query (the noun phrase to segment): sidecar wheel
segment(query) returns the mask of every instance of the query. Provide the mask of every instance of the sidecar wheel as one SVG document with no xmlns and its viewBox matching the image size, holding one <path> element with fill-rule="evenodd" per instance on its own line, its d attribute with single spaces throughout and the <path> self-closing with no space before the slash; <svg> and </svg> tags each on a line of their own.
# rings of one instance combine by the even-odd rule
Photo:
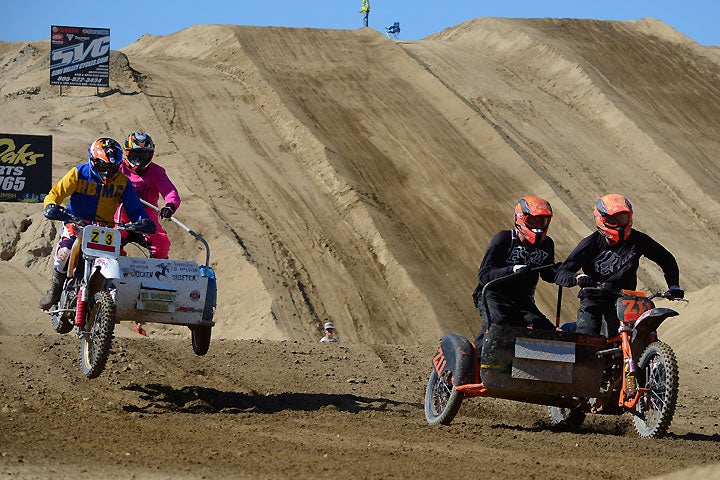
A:
<svg viewBox="0 0 720 480">
<path fill-rule="evenodd" d="M 116 314 L 114 302 L 109 292 L 102 291 L 95 294 L 92 304 L 88 306 L 89 311 L 84 329 L 81 333 L 80 342 L 80 361 L 83 374 L 89 379 L 95 378 L 101 374 L 105 367 L 110 353 L 114 330 Z"/>
<path fill-rule="evenodd" d="M 446 369 L 441 378 L 435 369 L 433 369 L 428 382 L 425 398 L 425 412 L 426 418 L 429 424 L 434 425 L 438 424 L 449 425 L 459 411 L 463 398 L 463 394 L 457 391 L 455 378 L 460 376 L 453 375 L 452 371 Z"/>
<path fill-rule="evenodd" d="M 197 326 L 191 328 L 192 344 L 193 350 L 197 356 L 202 356 L 208 352 L 211 340 L 212 326 Z"/>
<path fill-rule="evenodd" d="M 635 428 L 639 436 L 646 438 L 660 438 L 667 432 L 673 417 L 677 400 L 679 385 L 679 378 L 677 361 L 674 353 L 668 345 L 657 341 L 647 347 L 640 359 L 638 366 L 637 382 L 639 387 L 647 388 L 647 392 L 640 398 L 633 413 Z"/>
<path fill-rule="evenodd" d="M 585 419 L 585 412 L 577 408 L 568 408 L 551 406 L 549 409 L 549 414 L 551 425 L 555 427 L 566 429 L 573 431 L 578 430 L 584 421 Z"/>
</svg>

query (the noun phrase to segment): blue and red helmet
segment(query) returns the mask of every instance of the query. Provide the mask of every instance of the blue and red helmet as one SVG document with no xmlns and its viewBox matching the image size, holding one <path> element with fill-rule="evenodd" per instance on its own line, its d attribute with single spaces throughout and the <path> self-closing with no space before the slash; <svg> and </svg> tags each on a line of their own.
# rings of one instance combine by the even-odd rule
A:
<svg viewBox="0 0 720 480">
<path fill-rule="evenodd" d="M 125 163 L 134 173 L 140 173 L 146 169 L 151 162 L 154 155 L 155 147 L 154 143 L 150 135 L 141 131 L 137 131 L 130 134 L 127 138 L 124 145 L 125 151 Z"/>
<path fill-rule="evenodd" d="M 533 196 L 527 196 L 520 199 L 515 208 L 515 228 L 519 239 L 524 242 L 533 245 L 538 245 L 545 239 L 553 213 L 549 202 L 539 197 Z"/>
<path fill-rule="evenodd" d="M 93 142 L 88 150 L 88 160 L 92 171 L 102 180 L 105 185 L 109 184 L 118 174 L 120 165 L 123 159 L 123 150 L 121 144 L 112 138 L 102 137 Z"/>
<path fill-rule="evenodd" d="M 598 231 L 612 243 L 618 243 L 627 239 L 631 233 L 633 209 L 631 203 L 623 196 L 619 194 L 608 194 L 601 197 L 596 203 L 594 210 L 594 217 Z"/>
</svg>

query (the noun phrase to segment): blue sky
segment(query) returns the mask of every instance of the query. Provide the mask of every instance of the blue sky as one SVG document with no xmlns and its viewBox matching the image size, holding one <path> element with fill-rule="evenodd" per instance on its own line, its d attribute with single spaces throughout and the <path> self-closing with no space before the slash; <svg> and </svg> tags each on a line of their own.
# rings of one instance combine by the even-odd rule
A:
<svg viewBox="0 0 720 480">
<path fill-rule="evenodd" d="M 0 41 L 24 41 L 49 40 L 50 25 L 111 28 L 111 49 L 119 49 L 135 41 L 144 34 L 167 35 L 196 24 L 222 24 L 340 29 L 355 29 L 361 27 L 360 0 L 206 0 L 202 1 L 170 0 L 147 0 L 143 2 L 105 3 L 87 0 L 56 1 L 5 0 L 0 21 Z M 384 33 L 386 27 L 399 20 L 401 26 L 400 39 L 416 40 L 476 17 L 549 18 L 587 18 L 601 20 L 635 20 L 647 17 L 657 18 L 699 43 L 705 45 L 720 46 L 720 0 L 510 0 L 491 2 L 484 0 L 371 0 L 370 26 Z"/>
</svg>

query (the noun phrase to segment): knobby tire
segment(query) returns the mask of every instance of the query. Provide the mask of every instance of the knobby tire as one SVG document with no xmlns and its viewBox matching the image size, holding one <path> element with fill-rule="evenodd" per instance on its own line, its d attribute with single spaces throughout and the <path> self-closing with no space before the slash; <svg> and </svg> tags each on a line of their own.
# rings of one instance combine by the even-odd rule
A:
<svg viewBox="0 0 720 480">
<path fill-rule="evenodd" d="M 634 411 L 634 419 L 635 429 L 639 436 L 646 438 L 659 438 L 666 434 L 673 417 L 677 401 L 679 386 L 679 375 L 677 362 L 674 352 L 667 344 L 657 341 L 648 346 L 642 355 L 638 364 L 638 387 L 643 387 L 649 389 L 639 401 Z"/>
<path fill-rule="evenodd" d="M 89 310 L 85 327 L 86 332 L 82 334 L 80 341 L 80 361 L 83 374 L 89 379 L 95 378 L 103 372 L 109 356 L 113 337 L 115 322 L 115 305 L 109 292 L 102 291 L 95 294 L 93 304 L 88 306 Z"/>
</svg>

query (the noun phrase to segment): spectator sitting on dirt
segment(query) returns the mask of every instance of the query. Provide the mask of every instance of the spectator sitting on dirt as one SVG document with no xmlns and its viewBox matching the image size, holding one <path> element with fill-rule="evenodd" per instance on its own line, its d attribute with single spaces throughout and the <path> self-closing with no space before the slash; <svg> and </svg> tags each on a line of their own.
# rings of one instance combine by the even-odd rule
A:
<svg viewBox="0 0 720 480">
<path fill-rule="evenodd" d="M 131 220 L 145 224 L 144 231 L 155 232 L 155 227 L 143 208 L 136 192 L 128 178 L 119 171 L 123 156 L 122 146 L 115 140 L 110 138 L 99 138 L 88 148 L 88 161 L 71 169 L 67 174 L 54 185 L 44 200 L 44 217 L 53 220 L 62 220 L 64 214 L 59 206 L 69 195 L 69 204 L 65 212 L 89 222 L 111 223 L 118 204 L 123 203 Z M 60 240 L 55 250 L 53 262 L 53 274 L 51 287 L 38 304 L 43 310 L 47 310 L 59 302 L 66 275 L 70 251 L 79 232 L 75 224 L 68 223 L 63 226 Z"/>
<path fill-rule="evenodd" d="M 320 340 L 320 342 L 339 342 L 339 339 L 336 334 L 336 330 L 332 322 L 327 322 L 324 326 L 325 334 Z"/>
<path fill-rule="evenodd" d="M 157 164 L 152 162 L 154 156 L 155 146 L 150 134 L 140 131 L 130 133 L 125 141 L 124 150 L 125 156 L 119 170 L 129 178 L 141 199 L 157 207 L 160 195 L 164 201 L 164 206 L 158 211 L 150 207 L 145 207 L 146 213 L 156 225 L 157 229 L 154 234 L 144 234 L 144 242 L 148 247 L 152 258 L 168 259 L 171 243 L 167 233 L 159 222 L 159 218 L 168 221 L 180 206 L 181 200 L 177 189 L 168 176 L 164 168 Z M 138 323 L 132 330 L 145 337 L 146 333 L 142 323 Z M 118 217 L 120 221 L 126 221 L 127 216 L 121 207 L 118 211 Z"/>
<path fill-rule="evenodd" d="M 554 325 L 536 306 L 534 296 L 535 290 L 540 277 L 546 282 L 553 283 L 555 279 L 554 267 L 536 271 L 531 270 L 541 266 L 554 265 L 554 242 L 547 234 L 553 212 L 549 202 L 536 196 L 527 196 L 520 199 L 515 208 L 514 220 L 515 226 L 514 230 L 502 230 L 493 236 L 486 250 L 478 272 L 478 284 L 473 294 L 473 300 L 482 317 L 482 328 L 475 340 L 475 344 L 480 354 L 484 334 L 492 324 L 505 324 L 535 328 L 554 329 Z M 489 317 L 486 318 L 480 292 L 489 281 L 516 274 L 489 287 L 485 294 Z"/>
<path fill-rule="evenodd" d="M 669 251 L 645 233 L 632 229 L 632 221 L 633 211 L 631 203 L 623 196 L 618 194 L 606 194 L 597 201 L 594 210 L 594 215 L 597 231 L 583 239 L 558 268 L 556 283 L 561 286 L 570 287 L 577 285 L 582 288 L 578 294 L 580 301 L 575 332 L 583 334 L 601 334 L 603 318 L 607 328 L 606 336 L 614 336 L 620 326 L 615 307 L 616 297 L 585 290 L 586 287 L 594 287 L 601 283 L 612 289 L 635 289 L 637 285 L 637 273 L 641 256 L 645 256 L 662 268 L 671 296 L 683 299 L 684 293 L 679 286 L 679 269 L 675 258 Z M 582 269 L 581 275 L 576 273 Z"/>
</svg>

